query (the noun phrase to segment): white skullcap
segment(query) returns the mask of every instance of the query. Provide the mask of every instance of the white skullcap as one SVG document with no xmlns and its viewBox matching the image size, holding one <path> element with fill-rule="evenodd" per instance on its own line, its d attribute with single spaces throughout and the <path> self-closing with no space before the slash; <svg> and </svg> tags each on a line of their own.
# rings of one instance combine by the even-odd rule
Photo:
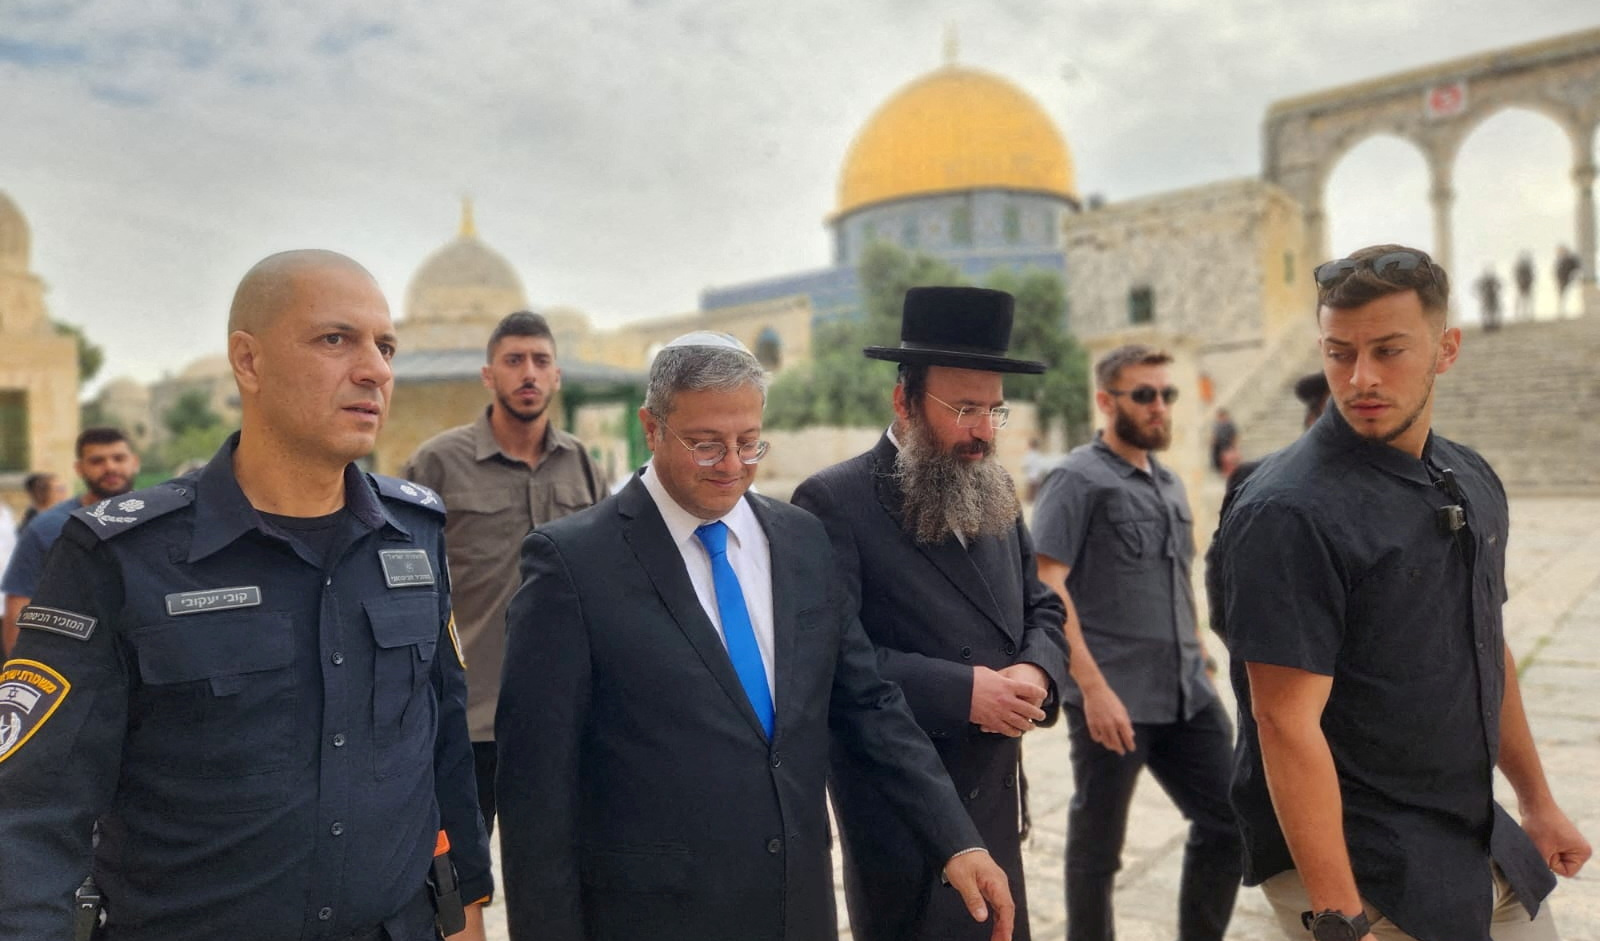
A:
<svg viewBox="0 0 1600 941">
<path fill-rule="evenodd" d="M 662 349 L 685 347 L 708 347 L 732 349 L 747 353 L 751 352 L 738 339 L 726 333 L 700 330 L 684 334 L 668 342 Z"/>
</svg>

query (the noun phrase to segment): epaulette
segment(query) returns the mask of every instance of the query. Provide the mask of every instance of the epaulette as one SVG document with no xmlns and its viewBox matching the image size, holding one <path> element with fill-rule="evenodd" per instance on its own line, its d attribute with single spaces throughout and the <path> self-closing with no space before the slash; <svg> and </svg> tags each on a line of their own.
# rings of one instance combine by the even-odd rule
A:
<svg viewBox="0 0 1600 941">
<path fill-rule="evenodd" d="M 115 497 L 76 510 L 70 515 L 86 524 L 101 541 L 108 540 L 139 525 L 188 505 L 194 501 L 194 491 L 188 481 L 168 481 L 161 484 Z"/>
<path fill-rule="evenodd" d="M 402 502 L 426 508 L 443 515 L 445 511 L 444 504 L 438 495 L 428 487 L 400 478 L 375 474 L 367 475 L 381 496 Z"/>
</svg>

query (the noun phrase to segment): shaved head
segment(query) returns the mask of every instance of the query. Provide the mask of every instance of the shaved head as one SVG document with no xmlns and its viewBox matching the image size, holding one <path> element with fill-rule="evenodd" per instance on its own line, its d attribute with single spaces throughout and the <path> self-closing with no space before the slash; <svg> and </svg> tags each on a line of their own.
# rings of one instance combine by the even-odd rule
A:
<svg viewBox="0 0 1600 941">
<path fill-rule="evenodd" d="M 314 249 L 302 249 L 283 252 L 268 256 L 249 270 L 238 285 L 230 310 L 228 329 L 230 334 L 237 331 L 257 333 L 267 327 L 296 297 L 298 285 L 308 275 L 316 272 L 339 271 L 357 273 L 376 286 L 376 281 L 366 269 L 351 258 L 333 251 Z"/>
</svg>

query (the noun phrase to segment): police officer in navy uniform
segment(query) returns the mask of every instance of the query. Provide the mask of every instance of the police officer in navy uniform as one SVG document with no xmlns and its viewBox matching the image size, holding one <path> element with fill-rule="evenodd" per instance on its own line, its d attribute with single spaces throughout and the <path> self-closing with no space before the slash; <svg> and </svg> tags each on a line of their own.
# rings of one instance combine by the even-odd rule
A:
<svg viewBox="0 0 1600 941">
<path fill-rule="evenodd" d="M 81 509 L 67 525 L 20 625 L 20 640 L 0 677 L 0 937 L 51 940 L 74 936 L 74 893 L 91 873 L 105 904 L 100 938 L 114 941 L 208 939 L 353 939 L 430 941 L 438 936 L 430 873 L 447 889 L 448 869 L 433 858 L 446 835 L 468 918 L 460 938 L 482 939 L 481 901 L 493 890 L 487 840 L 476 806 L 462 664 L 452 628 L 439 497 L 417 484 L 362 473 L 352 462 L 370 453 L 389 405 L 395 340 L 387 305 L 372 276 L 348 257 L 304 250 L 268 257 L 244 276 L 230 314 L 229 356 L 240 391 L 242 425 L 206 467 L 191 475 Z"/>
</svg>

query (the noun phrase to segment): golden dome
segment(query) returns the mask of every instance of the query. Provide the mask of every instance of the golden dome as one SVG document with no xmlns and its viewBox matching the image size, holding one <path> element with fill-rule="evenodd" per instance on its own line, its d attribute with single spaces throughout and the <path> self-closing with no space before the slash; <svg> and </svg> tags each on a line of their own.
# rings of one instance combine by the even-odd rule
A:
<svg viewBox="0 0 1600 941">
<path fill-rule="evenodd" d="M 1077 201 L 1072 158 L 1058 129 L 1036 101 L 1009 81 L 987 72 L 949 64 L 905 86 L 878 109 L 852 143 L 839 180 L 837 217 L 862 207 L 911 196 L 982 188 L 1038 191 Z"/>
</svg>

